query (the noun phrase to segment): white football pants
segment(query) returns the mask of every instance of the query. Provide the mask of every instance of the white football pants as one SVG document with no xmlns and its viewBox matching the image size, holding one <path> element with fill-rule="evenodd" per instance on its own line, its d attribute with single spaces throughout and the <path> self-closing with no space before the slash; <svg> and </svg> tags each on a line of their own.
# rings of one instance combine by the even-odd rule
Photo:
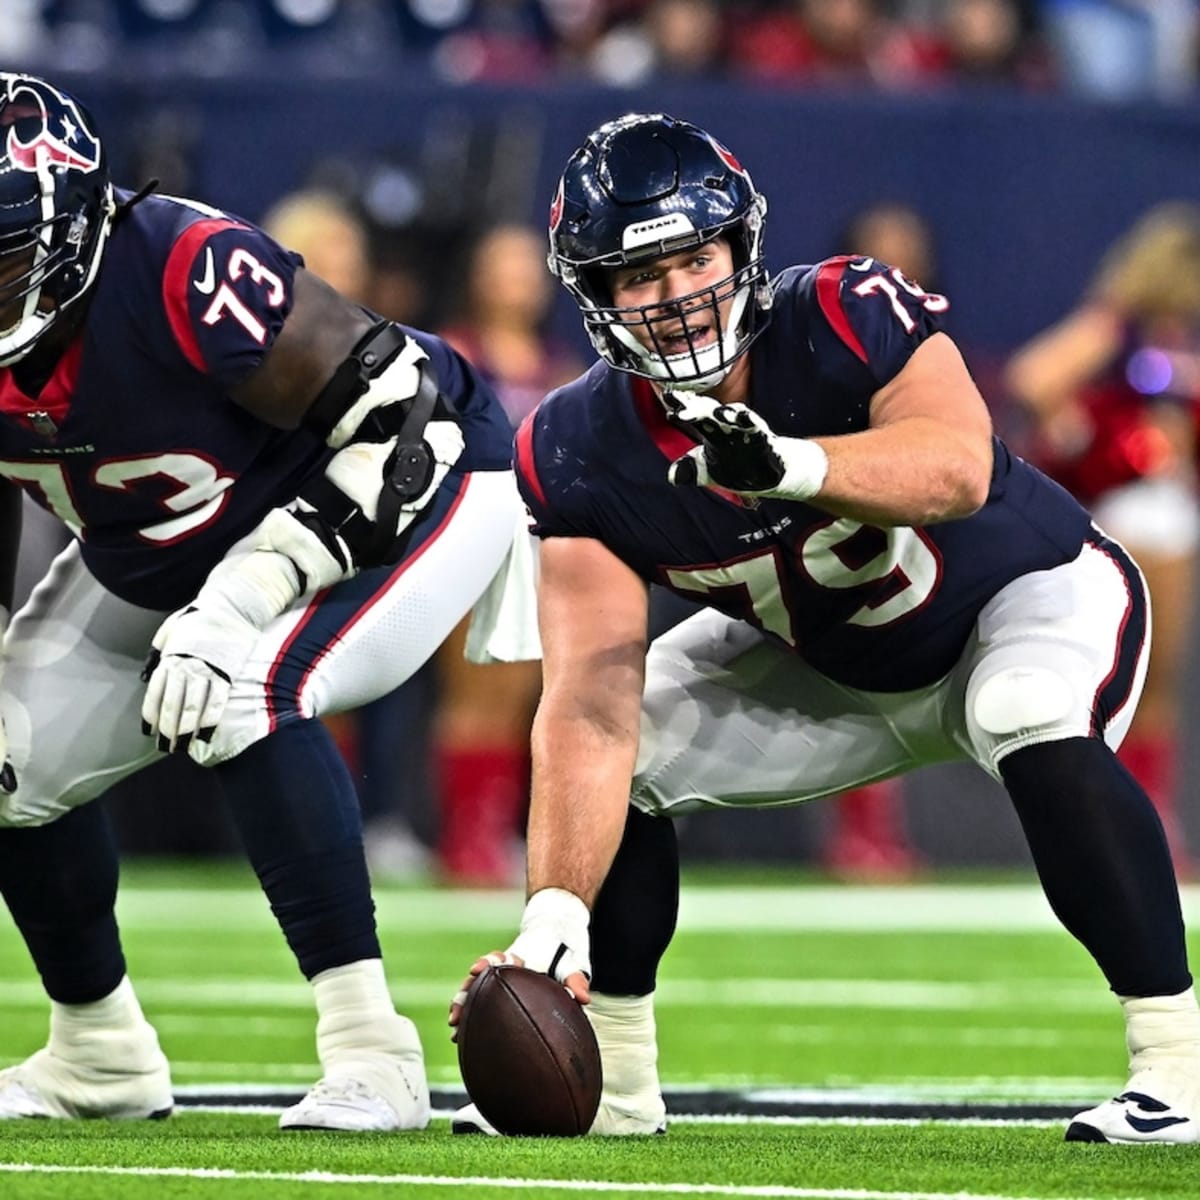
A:
<svg viewBox="0 0 1200 1200">
<path fill-rule="evenodd" d="M 402 560 L 306 597 L 267 627 L 232 690 L 230 700 L 206 756 L 206 766 L 232 758 L 285 722 L 352 709 L 390 692 L 411 676 L 432 654 L 487 587 L 505 559 L 522 506 L 511 471 L 451 475 Z M 115 783 L 162 756 L 141 730 L 142 670 L 154 632 L 166 614 L 137 607 L 105 591 L 84 566 L 74 542 L 55 561 L 9 628 L 0 705 L 19 788 L 12 796 L 0 796 L 0 825 L 42 825 L 103 793 Z"/>
</svg>

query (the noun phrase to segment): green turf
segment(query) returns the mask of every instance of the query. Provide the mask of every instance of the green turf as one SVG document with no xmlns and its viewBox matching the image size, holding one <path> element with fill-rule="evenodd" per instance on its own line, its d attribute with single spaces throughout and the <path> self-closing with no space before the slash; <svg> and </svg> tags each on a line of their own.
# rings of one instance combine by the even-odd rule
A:
<svg viewBox="0 0 1200 1200">
<path fill-rule="evenodd" d="M 358 1136 L 278 1133 L 269 1117 L 183 1114 L 150 1130 L 99 1123 L 61 1128 L 42 1123 L 6 1135 L 1 1145 L 4 1162 L 126 1168 L 148 1173 L 218 1168 L 246 1178 L 207 1179 L 164 1175 L 0 1174 L 0 1192 L 7 1200 L 187 1197 L 219 1194 L 223 1197 L 339 1196 L 349 1200 L 378 1194 L 387 1177 L 408 1177 L 391 1185 L 414 1197 L 467 1193 L 479 1199 L 514 1195 L 513 1181 L 530 1181 L 519 1193 L 546 1199 L 581 1194 L 547 1185 L 554 1180 L 596 1184 L 671 1184 L 746 1189 L 813 1190 L 817 1195 L 844 1192 L 1042 1197 L 1196 1197 L 1198 1158 L 1191 1148 L 1157 1148 L 1151 1151 L 1063 1144 L 1049 1128 L 945 1128 L 937 1125 L 845 1127 L 681 1126 L 665 1138 L 622 1142 L 491 1141 L 450 1137 L 443 1121 L 424 1134 Z M 310 1172 L 369 1177 L 362 1182 L 324 1185 L 288 1178 Z"/>
<path fill-rule="evenodd" d="M 738 1085 L 863 1098 L 1095 1102 L 1124 1082 L 1120 1015 L 1088 957 L 1013 887 L 921 893 L 781 886 L 774 875 L 769 892 L 748 890 L 746 877 L 690 881 L 680 931 L 663 968 L 659 994 L 661 1072 L 667 1085 Z M 719 1124 L 676 1121 L 667 1137 L 629 1141 L 538 1142 L 451 1138 L 444 1118 L 423 1134 L 366 1137 L 278 1133 L 271 1116 L 184 1111 L 167 1122 L 130 1125 L 50 1122 L 0 1125 L 0 1166 L 18 1164 L 169 1172 L 165 1174 L 55 1173 L 0 1170 L 0 1199 L 44 1200 L 363 1196 L 533 1196 L 677 1194 L 1027 1198 L 1200 1197 L 1200 1147 L 1142 1149 L 1065 1145 L 1060 1124 L 988 1126 L 837 1123 Z M 312 1004 L 249 873 L 239 866 L 167 866 L 128 871 L 120 912 L 133 976 L 173 1064 L 176 1086 L 262 1084 L 299 1094 L 316 1076 Z M 459 1082 L 445 1021 L 447 1001 L 471 958 L 508 940 L 521 905 L 519 894 L 440 893 L 426 888 L 380 888 L 381 931 L 394 996 L 422 1030 L 432 1083 L 444 1087 Z M 0 921 L 0 1063 L 17 1061 L 45 1041 L 46 1009 L 24 951 L 9 923 Z M 518 1181 L 580 1181 L 574 1190 Z M 294 1178 L 315 1171 L 352 1183 Z"/>
</svg>

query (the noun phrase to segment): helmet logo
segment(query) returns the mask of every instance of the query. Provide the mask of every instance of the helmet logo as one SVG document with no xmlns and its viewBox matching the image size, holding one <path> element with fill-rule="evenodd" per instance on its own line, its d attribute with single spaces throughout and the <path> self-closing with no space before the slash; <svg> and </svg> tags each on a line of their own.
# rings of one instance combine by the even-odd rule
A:
<svg viewBox="0 0 1200 1200">
<path fill-rule="evenodd" d="M 556 231 L 561 221 L 564 204 L 564 189 L 563 180 L 560 178 L 556 193 L 550 208 L 549 219 L 549 227 L 551 235 Z"/>
<path fill-rule="evenodd" d="M 729 168 L 741 175 L 745 175 L 746 172 L 736 157 L 715 138 L 709 137 L 713 147 L 720 158 Z"/>
<path fill-rule="evenodd" d="M 86 123 L 75 102 L 41 80 L 22 78 L 13 85 L 10 94 L 12 102 L 22 98 L 32 98 L 40 113 L 42 127 L 32 139 L 24 140 L 18 136 L 16 125 L 9 126 L 7 141 L 7 152 L 14 167 L 19 170 L 36 173 L 44 165 L 88 172 L 98 169 L 101 163 L 100 141 L 88 131 Z"/>
</svg>

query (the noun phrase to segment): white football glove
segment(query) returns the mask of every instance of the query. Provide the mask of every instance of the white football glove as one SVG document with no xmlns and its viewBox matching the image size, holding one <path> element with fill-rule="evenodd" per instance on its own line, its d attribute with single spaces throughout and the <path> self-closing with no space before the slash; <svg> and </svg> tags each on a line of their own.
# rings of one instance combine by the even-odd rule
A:
<svg viewBox="0 0 1200 1200">
<path fill-rule="evenodd" d="M 709 396 L 696 393 L 667 393 L 664 398 L 672 419 L 689 427 L 702 442 L 671 463 L 667 479 L 674 485 L 713 487 L 749 496 L 806 501 L 819 493 L 828 472 L 828 458 L 823 448 L 809 439 L 788 437 L 775 433 L 759 415 L 743 404 L 721 404 Z"/>
<path fill-rule="evenodd" d="M 353 574 L 348 550 L 339 546 L 336 553 L 289 510 L 276 509 L 213 570 L 193 602 L 169 615 L 158 628 L 142 675 L 147 684 L 142 709 L 142 729 L 163 752 L 185 752 L 201 764 L 210 757 L 208 747 L 228 701 L 232 684 L 241 672 L 263 630 L 303 594 L 332 584 Z"/>
<path fill-rule="evenodd" d="M 143 676 L 147 683 L 142 709 L 142 731 L 156 739 L 158 749 L 167 753 L 189 751 L 193 738 L 210 741 L 227 702 L 232 682 L 250 655 L 261 631 L 232 606 L 222 602 L 215 592 L 204 597 L 203 590 L 196 602 L 169 615 L 156 632 Z"/>
<path fill-rule="evenodd" d="M 0 791 L 10 795 L 17 790 L 17 780 L 14 769 L 8 756 L 8 741 L 2 717 L 0 717 L 0 761 L 3 765 L 0 769 Z M 0 606 L 0 645 L 1 647 L 7 630 L 10 615 L 6 607 Z M 0 680 L 2 680 L 3 666 L 3 652 L 0 648 Z"/>
<path fill-rule="evenodd" d="M 528 968 L 550 975 L 560 983 L 573 973 L 580 972 L 590 981 L 591 975 L 589 922 L 590 914 L 585 902 L 573 893 L 559 888 L 543 888 L 529 898 L 522 917 L 519 934 L 505 953 L 520 957 Z"/>
</svg>

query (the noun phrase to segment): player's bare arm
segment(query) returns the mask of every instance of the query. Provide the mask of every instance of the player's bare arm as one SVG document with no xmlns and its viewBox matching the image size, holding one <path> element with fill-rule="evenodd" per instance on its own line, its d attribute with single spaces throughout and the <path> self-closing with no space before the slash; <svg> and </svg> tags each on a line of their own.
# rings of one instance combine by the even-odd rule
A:
<svg viewBox="0 0 1200 1200">
<path fill-rule="evenodd" d="M 235 400 L 262 420 L 281 429 L 298 428 L 319 393 L 374 322 L 369 315 L 310 272 L 300 269 L 295 275 L 293 307 L 273 345 L 260 366 L 233 391 Z"/>
<path fill-rule="evenodd" d="M 648 590 L 645 583 L 600 542 L 591 539 L 551 538 L 542 545 L 539 618 L 543 648 L 543 691 L 533 730 L 533 780 L 528 835 L 528 894 L 550 886 L 571 891 L 591 908 L 622 836 L 637 750 L 648 631 Z"/>
<path fill-rule="evenodd" d="M 725 392 L 663 395 L 672 418 L 702 442 L 670 465 L 669 479 L 677 485 L 713 486 L 745 495 L 802 501 L 835 514 L 880 527 L 929 525 L 970 515 L 986 503 L 993 469 L 990 415 L 954 343 L 944 333 L 936 333 L 918 347 L 892 380 L 872 396 L 869 427 L 857 433 L 817 438 L 791 437 L 778 433 L 743 401 L 724 400 Z"/>
<path fill-rule="evenodd" d="M 543 653 L 543 690 L 532 733 L 533 772 L 527 842 L 528 902 L 519 935 L 507 952 L 494 952 L 475 961 L 451 1007 L 449 1025 L 457 1025 L 466 991 L 473 977 L 497 962 L 516 961 L 559 977 L 581 1004 L 589 1001 L 590 958 L 587 926 L 589 913 L 619 846 L 625 825 L 637 752 L 648 633 L 648 590 L 646 584 L 599 541 L 583 538 L 550 538 L 542 543 L 538 606 Z"/>
<path fill-rule="evenodd" d="M 824 484 L 812 502 L 827 511 L 879 526 L 921 526 L 968 516 L 985 504 L 991 481 L 993 451 L 991 418 L 955 344 L 946 334 L 936 333 L 916 349 L 903 369 L 871 399 L 871 428 L 857 434 L 816 439 L 830 460 Z"/>
<path fill-rule="evenodd" d="M 213 569 L 194 601 L 169 616 L 153 638 L 143 710 L 143 730 L 166 752 L 187 752 L 202 761 L 227 703 L 231 680 L 244 664 L 261 632 L 306 592 L 314 592 L 354 575 L 359 569 L 394 562 L 405 550 L 406 532 L 433 497 L 465 446 L 462 431 L 426 364 L 427 354 L 404 330 L 357 307 L 312 274 L 300 269 L 293 279 L 293 304 L 260 365 L 232 390 L 234 400 L 267 423 L 286 430 L 305 424 L 334 451 L 320 479 L 310 480 L 290 504 L 271 510 L 247 539 Z"/>
</svg>

